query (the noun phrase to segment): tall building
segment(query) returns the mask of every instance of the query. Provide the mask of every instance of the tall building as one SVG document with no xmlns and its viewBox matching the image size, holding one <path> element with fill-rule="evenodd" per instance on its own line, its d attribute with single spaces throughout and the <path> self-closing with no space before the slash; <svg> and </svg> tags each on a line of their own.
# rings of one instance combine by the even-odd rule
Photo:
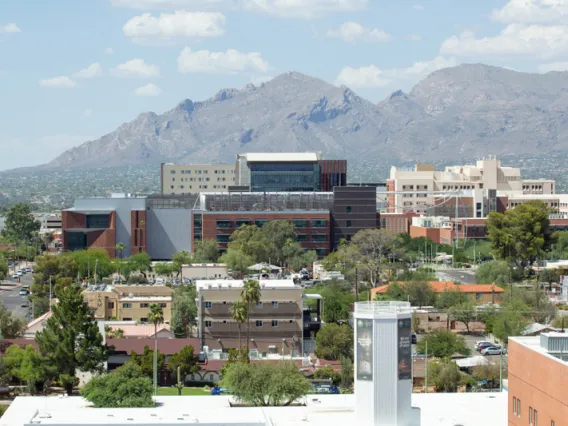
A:
<svg viewBox="0 0 568 426">
<path fill-rule="evenodd" d="M 160 179 L 162 195 L 174 195 L 195 194 L 201 192 L 227 192 L 229 187 L 235 184 L 235 164 L 184 164 L 162 163 Z"/>
<path fill-rule="evenodd" d="M 196 280 L 199 334 L 202 347 L 207 346 L 209 350 L 216 350 L 227 352 L 229 348 L 239 348 L 239 334 L 243 344 L 246 344 L 246 336 L 250 325 L 251 346 L 250 350 L 263 354 L 273 354 L 302 356 L 304 339 L 311 340 L 319 330 L 321 323 L 321 298 L 315 300 L 314 306 L 304 306 L 304 297 L 302 287 L 295 285 L 292 280 L 264 280 L 260 281 L 261 291 L 260 302 L 251 307 L 249 324 L 240 324 L 232 319 L 231 308 L 234 302 L 241 300 L 243 280 Z"/>
<path fill-rule="evenodd" d="M 563 333 L 551 332 L 532 337 L 510 337 L 508 347 L 509 356 L 508 365 L 508 425 L 513 426 L 529 425 L 536 426 L 559 426 L 568 424 L 568 397 L 566 391 L 566 380 L 568 376 L 568 335 Z"/>
</svg>

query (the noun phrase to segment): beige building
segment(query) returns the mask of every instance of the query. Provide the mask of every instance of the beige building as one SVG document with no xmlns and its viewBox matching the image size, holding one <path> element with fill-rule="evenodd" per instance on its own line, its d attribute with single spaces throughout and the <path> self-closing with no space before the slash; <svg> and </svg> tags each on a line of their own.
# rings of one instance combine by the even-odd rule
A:
<svg viewBox="0 0 568 426">
<path fill-rule="evenodd" d="M 190 264 L 186 265 L 182 265 L 182 280 L 193 279 L 224 279 L 228 277 L 228 270 L 227 265 L 223 264 Z"/>
<path fill-rule="evenodd" d="M 291 280 L 261 280 L 261 301 L 251 308 L 250 316 L 251 338 L 250 350 L 257 351 L 259 356 L 266 354 L 294 355 L 298 356 L 303 353 L 303 337 L 310 338 L 319 330 L 321 323 L 321 299 L 315 299 L 313 307 L 304 309 L 303 289 Z M 231 306 L 236 301 L 240 301 L 243 284 L 243 280 L 198 280 L 196 284 L 198 304 L 198 323 L 201 345 L 211 350 L 218 350 L 226 352 L 231 348 L 239 348 L 239 324 L 231 318 Z M 242 344 L 246 345 L 247 323 L 241 325 Z"/>
<path fill-rule="evenodd" d="M 136 321 L 142 323 L 147 323 L 150 310 L 150 305 L 157 304 L 162 307 L 164 316 L 164 322 L 168 325 L 171 321 L 173 290 L 167 286 L 149 285 L 130 285 L 120 286 L 98 285 L 96 286 L 89 286 L 83 293 L 84 298 L 90 308 L 93 312 L 96 319 L 127 321 Z"/>
<path fill-rule="evenodd" d="M 202 192 L 227 192 L 229 187 L 234 185 L 235 179 L 235 164 L 184 164 L 162 163 L 161 168 L 161 191 L 162 195 L 177 195 L 194 194 Z"/>
<path fill-rule="evenodd" d="M 477 161 L 475 165 L 453 166 L 446 167 L 444 171 L 436 171 L 432 165 L 417 165 L 412 171 L 391 167 L 390 178 L 387 182 L 387 191 L 393 193 L 387 197 L 389 212 L 415 211 L 419 213 L 426 213 L 441 195 L 455 193 L 470 194 L 476 202 L 482 202 L 483 196 L 492 190 L 501 195 L 544 194 L 555 194 L 555 180 L 522 180 L 520 168 L 501 166 L 501 162 L 492 156 L 491 158 Z"/>
</svg>

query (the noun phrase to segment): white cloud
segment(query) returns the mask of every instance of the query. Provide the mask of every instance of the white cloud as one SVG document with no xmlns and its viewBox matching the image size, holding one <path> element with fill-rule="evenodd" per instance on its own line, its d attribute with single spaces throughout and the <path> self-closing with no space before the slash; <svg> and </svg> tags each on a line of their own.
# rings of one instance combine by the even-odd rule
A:
<svg viewBox="0 0 568 426">
<path fill-rule="evenodd" d="M 61 76 L 45 79 L 40 80 L 40 86 L 48 88 L 72 88 L 76 87 L 76 82 L 70 78 L 66 76 Z"/>
<path fill-rule="evenodd" d="M 541 64 L 536 67 L 540 73 L 546 73 L 552 71 L 568 71 L 568 62 L 554 62 L 552 63 Z"/>
<path fill-rule="evenodd" d="M 86 68 L 81 70 L 78 72 L 74 74 L 74 77 L 78 79 L 87 79 L 97 77 L 102 75 L 102 68 L 100 64 L 98 63 L 93 63 Z"/>
<path fill-rule="evenodd" d="M 385 86 L 398 81 L 412 78 L 417 80 L 434 71 L 444 68 L 457 65 L 455 59 L 439 56 L 430 61 L 426 61 L 416 62 L 412 65 L 406 68 L 395 68 L 383 70 L 374 65 L 365 66 L 360 68 L 344 67 L 340 72 L 334 83 L 338 85 L 345 85 L 352 88 L 375 88 Z"/>
<path fill-rule="evenodd" d="M 190 47 L 185 47 L 180 54 L 178 58 L 178 70 L 181 72 L 200 72 L 223 73 L 230 73 L 246 71 L 252 71 L 265 72 L 269 70 L 269 64 L 264 60 L 259 52 L 240 52 L 234 49 L 229 49 L 224 52 L 211 52 L 207 50 L 192 51 Z"/>
<path fill-rule="evenodd" d="M 90 117 L 92 115 L 93 111 L 92 109 L 86 109 L 85 111 L 84 109 L 83 116 L 88 117 Z"/>
<path fill-rule="evenodd" d="M 510 24 L 497 35 L 493 37 L 476 38 L 475 34 L 470 31 L 465 31 L 458 36 L 453 36 L 445 40 L 441 45 L 440 53 L 461 56 L 486 57 L 498 55 L 504 55 L 525 56 L 529 58 L 550 58 L 562 55 L 568 52 L 568 26 L 550 26 L 515 24 Z"/>
<path fill-rule="evenodd" d="M 419 11 L 423 11 L 425 9 L 423 5 L 421 4 L 414 4 L 413 7 L 413 9 Z"/>
<path fill-rule="evenodd" d="M 152 83 L 150 83 L 146 85 L 138 88 L 134 90 L 134 94 L 138 96 L 156 96 L 161 95 L 162 91 L 159 87 Z"/>
<path fill-rule="evenodd" d="M 202 9 L 208 7 L 214 7 L 231 3 L 229 0 L 111 0 L 111 5 L 118 7 L 125 7 L 137 9 L 168 9 L 172 10 L 181 9 Z"/>
<path fill-rule="evenodd" d="M 145 63 L 144 59 L 134 59 L 118 65 L 113 71 L 116 75 L 123 76 L 148 77 L 152 77 L 159 76 L 160 72 L 159 68 L 157 66 Z"/>
<path fill-rule="evenodd" d="M 225 31 L 225 16 L 217 12 L 195 12 L 177 11 L 173 13 L 163 13 L 156 17 L 148 13 L 136 16 L 127 21 L 123 28 L 123 32 L 125 36 L 133 38 L 136 42 L 143 42 L 147 40 L 167 40 L 178 37 L 211 37 L 222 36 Z"/>
<path fill-rule="evenodd" d="M 406 38 L 411 41 L 421 41 L 422 39 L 422 37 L 420 35 L 416 34 L 408 34 Z"/>
<path fill-rule="evenodd" d="M 387 33 L 377 28 L 373 29 L 369 29 L 356 22 L 348 21 L 342 24 L 338 29 L 327 31 L 327 37 L 334 38 L 342 38 L 345 42 L 352 43 L 358 41 L 358 40 L 368 42 L 387 42 L 391 40 L 391 36 Z"/>
<path fill-rule="evenodd" d="M 104 50 L 104 54 L 107 55 L 112 55 L 114 53 L 113 49 L 109 47 Z"/>
<path fill-rule="evenodd" d="M 568 0 L 510 0 L 503 8 L 492 10 L 491 19 L 495 21 L 509 23 L 565 23 L 568 16 Z"/>
<path fill-rule="evenodd" d="M 266 13 L 283 17 L 308 18 L 312 18 L 323 13 L 330 12 L 343 12 L 360 10 L 365 8 L 369 1 L 367 0 L 242 0 L 242 5 L 244 9 Z"/>
<path fill-rule="evenodd" d="M 14 23 L 7 23 L 9 24 L 1 25 L 0 26 L 0 33 L 20 33 L 21 31 L 19 27 Z"/>
</svg>

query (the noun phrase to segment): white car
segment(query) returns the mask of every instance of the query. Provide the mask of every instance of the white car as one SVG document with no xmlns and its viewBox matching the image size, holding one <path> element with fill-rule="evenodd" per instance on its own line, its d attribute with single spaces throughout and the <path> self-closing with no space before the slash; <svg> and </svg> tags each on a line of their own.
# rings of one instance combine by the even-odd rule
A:
<svg viewBox="0 0 568 426">
<path fill-rule="evenodd" d="M 18 276 L 22 276 L 23 274 L 24 273 L 20 270 L 16 272 L 18 273 L 17 274 Z"/>
<path fill-rule="evenodd" d="M 491 346 L 481 350 L 481 354 L 484 355 L 501 355 L 502 351 L 504 354 L 503 349 L 497 346 Z"/>
<path fill-rule="evenodd" d="M 12 279 L 18 279 L 20 276 L 16 273 L 12 275 Z"/>
</svg>

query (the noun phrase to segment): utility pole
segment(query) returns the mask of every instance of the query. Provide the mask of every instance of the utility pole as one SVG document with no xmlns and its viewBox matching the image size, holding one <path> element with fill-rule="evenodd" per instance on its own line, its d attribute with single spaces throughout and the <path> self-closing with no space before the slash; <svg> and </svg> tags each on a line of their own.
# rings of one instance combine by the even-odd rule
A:
<svg viewBox="0 0 568 426">
<path fill-rule="evenodd" d="M 95 260 L 95 265 L 94 274 L 95 286 L 97 283 L 97 273 L 98 259 Z"/>
<path fill-rule="evenodd" d="M 359 300 L 358 280 L 358 269 L 356 265 L 355 270 L 355 290 L 356 302 L 360 301 Z"/>
<path fill-rule="evenodd" d="M 426 340 L 425 345 L 425 393 L 428 393 L 428 345 Z"/>
</svg>

